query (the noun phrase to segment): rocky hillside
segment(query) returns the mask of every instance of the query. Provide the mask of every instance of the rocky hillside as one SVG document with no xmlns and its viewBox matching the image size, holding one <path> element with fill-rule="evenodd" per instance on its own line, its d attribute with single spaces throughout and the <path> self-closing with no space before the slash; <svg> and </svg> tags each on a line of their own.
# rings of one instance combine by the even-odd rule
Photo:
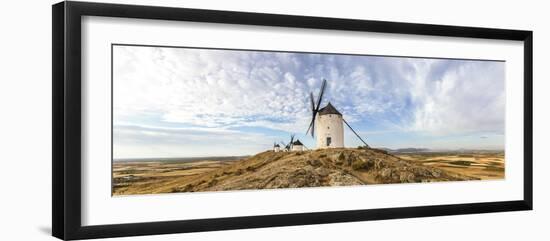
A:
<svg viewBox="0 0 550 241">
<path fill-rule="evenodd" d="M 474 180 L 474 178 L 422 165 L 415 162 L 401 159 L 382 150 L 372 149 L 358 149 L 343 148 L 339 149 L 329 149 L 298 152 L 276 152 L 268 151 L 230 164 L 211 171 L 189 177 L 185 177 L 174 180 L 167 185 L 163 185 L 164 192 L 185 192 L 231 190 L 285 188 L 332 186 L 340 186 L 372 184 L 428 182 Z"/>
</svg>

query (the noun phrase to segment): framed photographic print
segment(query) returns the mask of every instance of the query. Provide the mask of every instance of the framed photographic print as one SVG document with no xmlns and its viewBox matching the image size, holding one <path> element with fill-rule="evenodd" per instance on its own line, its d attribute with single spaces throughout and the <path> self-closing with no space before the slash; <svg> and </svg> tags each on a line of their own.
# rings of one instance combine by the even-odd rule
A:
<svg viewBox="0 0 550 241">
<path fill-rule="evenodd" d="M 78 239 L 313 224 L 523 210 L 532 210 L 532 31 L 527 31 L 237 12 L 66 1 L 53 5 L 53 236 L 63 239 Z"/>
</svg>

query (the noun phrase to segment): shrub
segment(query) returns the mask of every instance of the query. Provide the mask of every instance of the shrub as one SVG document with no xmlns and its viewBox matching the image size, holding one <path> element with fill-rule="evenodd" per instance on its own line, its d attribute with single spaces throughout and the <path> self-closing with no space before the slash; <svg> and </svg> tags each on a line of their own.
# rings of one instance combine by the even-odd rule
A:
<svg viewBox="0 0 550 241">
<path fill-rule="evenodd" d="M 361 161 L 357 161 L 353 162 L 351 166 L 353 170 L 358 170 L 363 168 L 363 162 Z"/>
</svg>

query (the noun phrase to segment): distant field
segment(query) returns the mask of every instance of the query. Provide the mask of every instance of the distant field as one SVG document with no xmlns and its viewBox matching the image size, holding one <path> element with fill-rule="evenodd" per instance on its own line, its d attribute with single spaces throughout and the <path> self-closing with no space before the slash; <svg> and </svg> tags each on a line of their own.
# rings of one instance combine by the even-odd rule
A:
<svg viewBox="0 0 550 241">
<path fill-rule="evenodd" d="M 234 160 L 229 158 L 221 160 L 201 160 L 193 161 L 189 160 L 179 161 L 175 160 L 165 161 L 146 161 L 142 160 L 134 161 L 118 161 L 113 163 L 113 194 L 118 195 L 140 193 L 156 192 L 159 186 L 167 183 L 177 178 L 183 178 L 192 176 L 217 169 L 223 166 L 231 164 Z"/>
<path fill-rule="evenodd" d="M 504 152 L 494 152 L 484 151 L 482 152 L 471 152 L 467 153 L 459 152 L 431 152 L 421 153 L 399 154 L 395 154 L 400 158 L 417 162 L 423 165 L 443 169 L 447 171 L 456 173 L 485 180 L 490 179 L 503 179 L 505 176 L 505 156 Z"/>
</svg>

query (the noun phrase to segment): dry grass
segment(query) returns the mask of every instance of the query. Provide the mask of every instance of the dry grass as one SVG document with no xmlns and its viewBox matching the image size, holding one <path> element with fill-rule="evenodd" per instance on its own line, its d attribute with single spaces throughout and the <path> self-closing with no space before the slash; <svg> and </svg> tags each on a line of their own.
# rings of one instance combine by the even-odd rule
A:
<svg viewBox="0 0 550 241">
<path fill-rule="evenodd" d="M 503 172 L 493 168 L 501 168 L 498 155 L 465 157 L 449 156 L 431 156 L 411 155 L 399 157 L 374 149 L 359 149 L 342 148 L 295 152 L 277 152 L 267 151 L 248 158 L 235 161 L 202 161 L 180 162 L 118 162 L 113 165 L 113 195 L 120 195 L 183 192 L 216 191 L 231 190 L 287 188 L 355 185 L 422 182 L 478 180 Z M 494 169 L 479 165 L 484 163 Z"/>
<path fill-rule="evenodd" d="M 417 162 L 423 165 L 439 168 L 448 171 L 472 177 L 475 177 L 483 180 L 494 179 L 501 179 L 505 178 L 505 157 L 504 152 L 490 152 L 452 153 L 445 152 L 441 153 L 422 153 L 398 155 L 400 158 Z"/>
</svg>

